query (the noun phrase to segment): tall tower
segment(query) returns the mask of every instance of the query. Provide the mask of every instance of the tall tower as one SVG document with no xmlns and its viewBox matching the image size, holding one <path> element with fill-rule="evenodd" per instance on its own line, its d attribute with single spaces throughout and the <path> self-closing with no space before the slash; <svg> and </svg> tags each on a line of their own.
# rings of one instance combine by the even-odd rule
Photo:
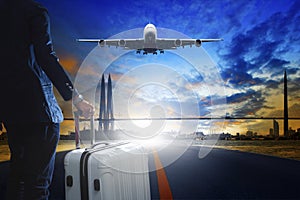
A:
<svg viewBox="0 0 300 200">
<path fill-rule="evenodd" d="M 285 137 L 289 137 L 288 130 L 288 101 L 287 86 L 287 76 L 286 71 L 285 69 L 284 76 L 284 135 Z"/>
<path fill-rule="evenodd" d="M 275 138 L 278 138 L 279 136 L 279 126 L 278 122 L 274 119 L 273 120 L 273 134 Z"/>
<path fill-rule="evenodd" d="M 112 83 L 110 74 L 109 73 L 107 88 L 107 94 L 106 111 L 106 115 L 105 120 L 106 118 L 104 125 L 104 129 L 107 130 L 109 129 L 109 125 L 111 125 L 111 129 L 113 129 L 113 111 L 112 94 Z"/>
<path fill-rule="evenodd" d="M 101 83 L 100 98 L 100 102 L 99 119 L 99 130 L 102 130 L 104 124 L 103 121 L 106 117 L 106 101 L 105 88 L 105 84 L 104 73 L 102 76 Z"/>
<path fill-rule="evenodd" d="M 106 88 L 104 73 L 102 76 L 100 89 L 101 87 L 100 96 L 100 101 L 99 120 L 99 130 L 103 130 L 101 129 L 108 130 L 109 130 L 110 127 L 113 131 L 113 111 L 112 92 L 112 83 L 110 73 L 109 75 L 107 85 L 107 90 Z"/>
</svg>

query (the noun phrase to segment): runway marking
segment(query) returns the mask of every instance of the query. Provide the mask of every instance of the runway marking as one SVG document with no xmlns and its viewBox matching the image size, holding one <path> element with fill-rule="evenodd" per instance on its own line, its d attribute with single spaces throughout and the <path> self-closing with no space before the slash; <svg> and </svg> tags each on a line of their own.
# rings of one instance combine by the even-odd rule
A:
<svg viewBox="0 0 300 200">
<path fill-rule="evenodd" d="M 158 187 L 160 196 L 160 200 L 167 199 L 172 200 L 173 198 L 172 194 L 167 177 L 165 171 L 161 162 L 159 158 L 159 156 L 156 150 L 153 150 L 153 154 L 156 168 L 156 173 L 158 181 Z"/>
</svg>

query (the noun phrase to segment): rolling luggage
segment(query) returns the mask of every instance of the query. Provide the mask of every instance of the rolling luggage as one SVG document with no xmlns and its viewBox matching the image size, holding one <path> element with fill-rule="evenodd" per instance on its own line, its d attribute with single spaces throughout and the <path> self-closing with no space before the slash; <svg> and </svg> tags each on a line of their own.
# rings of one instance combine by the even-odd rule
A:
<svg viewBox="0 0 300 200">
<path fill-rule="evenodd" d="M 142 146 L 137 144 L 126 142 L 114 142 L 111 141 L 107 142 L 97 143 L 90 148 L 84 149 L 77 149 L 72 151 L 67 154 L 64 160 L 65 172 L 65 194 L 67 200 L 92 200 L 96 199 L 107 200 L 146 200 L 151 199 L 148 169 L 148 158 Z"/>
</svg>

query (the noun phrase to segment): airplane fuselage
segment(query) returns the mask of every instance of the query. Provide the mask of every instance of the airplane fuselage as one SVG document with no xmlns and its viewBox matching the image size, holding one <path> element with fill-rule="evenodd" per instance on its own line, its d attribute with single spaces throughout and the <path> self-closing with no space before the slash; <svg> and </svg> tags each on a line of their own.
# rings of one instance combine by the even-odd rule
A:
<svg viewBox="0 0 300 200">
<path fill-rule="evenodd" d="M 144 29 L 144 40 L 145 44 L 154 45 L 156 44 L 157 32 L 157 30 L 155 26 L 151 24 L 148 24 Z"/>
<path fill-rule="evenodd" d="M 144 45 L 142 50 L 144 51 L 144 54 L 151 53 L 156 53 L 157 49 L 156 44 L 157 35 L 157 31 L 156 27 L 152 24 L 148 24 L 144 29 Z"/>
</svg>

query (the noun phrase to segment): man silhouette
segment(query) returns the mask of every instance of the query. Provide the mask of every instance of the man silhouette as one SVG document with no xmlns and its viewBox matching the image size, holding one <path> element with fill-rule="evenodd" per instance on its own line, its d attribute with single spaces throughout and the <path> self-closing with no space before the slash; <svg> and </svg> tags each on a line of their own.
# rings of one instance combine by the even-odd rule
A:
<svg viewBox="0 0 300 200">
<path fill-rule="evenodd" d="M 3 122 L 8 134 L 8 142 L 11 153 L 10 166 L 11 171 L 8 184 L 8 194 L 7 198 L 11 200 L 16 199 L 48 199 L 49 193 L 48 189 L 52 179 L 54 164 L 56 147 L 59 139 L 59 125 L 64 118 L 53 93 L 53 84 L 64 99 L 65 100 L 71 100 L 73 96 L 73 103 L 82 114 L 87 117 L 93 114 L 93 106 L 83 99 L 73 87 L 69 77 L 60 64 L 54 52 L 50 34 L 49 17 L 46 9 L 39 4 L 31 0 L 0 0 L 0 22 L 1 26 L 0 37 L 0 84 L 1 88 L 0 109 L 0 122 Z"/>
</svg>

